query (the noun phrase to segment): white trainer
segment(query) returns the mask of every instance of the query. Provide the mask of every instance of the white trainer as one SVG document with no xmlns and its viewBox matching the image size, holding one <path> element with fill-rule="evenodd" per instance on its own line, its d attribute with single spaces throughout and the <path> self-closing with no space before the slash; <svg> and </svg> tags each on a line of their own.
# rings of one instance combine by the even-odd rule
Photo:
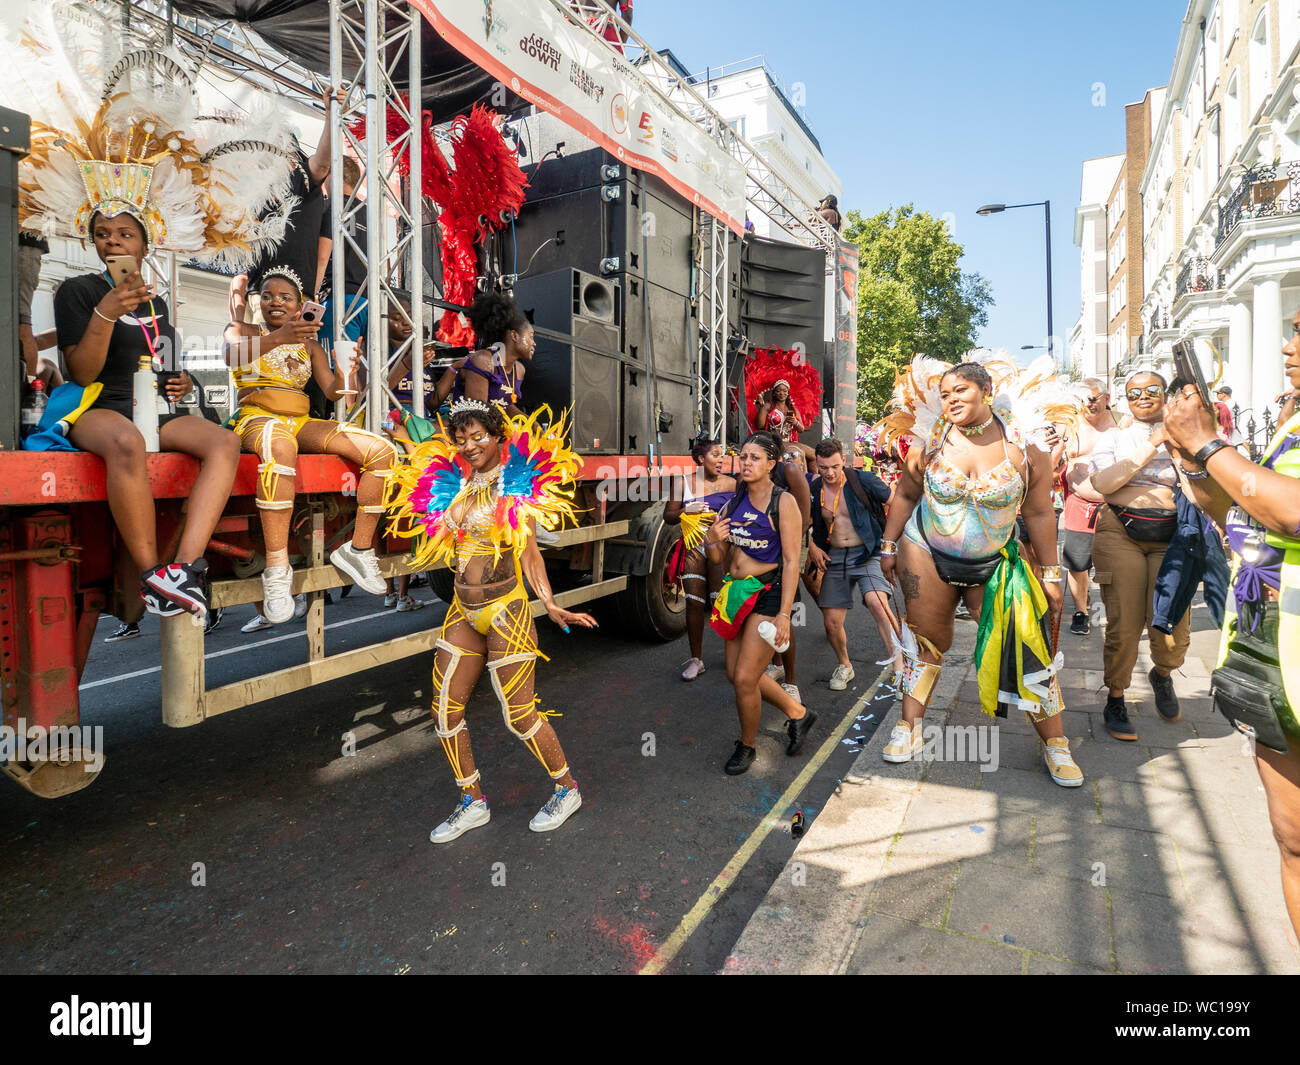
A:
<svg viewBox="0 0 1300 1065">
<path fill-rule="evenodd" d="M 842 691 L 846 689 L 849 683 L 855 679 L 855 672 L 851 666 L 842 665 L 837 665 L 829 681 L 829 689 L 836 691 Z"/>
<path fill-rule="evenodd" d="M 785 670 L 783 666 L 776 663 L 772 663 L 766 669 L 765 673 L 779 683 L 783 682 L 785 678 Z"/>
<path fill-rule="evenodd" d="M 576 786 L 563 786 L 557 785 L 556 790 L 530 822 L 528 827 L 535 832 L 546 832 L 560 827 L 582 804 L 581 796 Z"/>
<path fill-rule="evenodd" d="M 888 744 L 882 749 L 882 758 L 887 763 L 902 763 L 907 762 L 924 749 L 923 728 L 923 721 L 917 721 L 914 728 L 901 720 L 894 725 Z"/>
<path fill-rule="evenodd" d="M 355 548 L 350 541 L 331 552 L 329 561 L 341 572 L 352 579 L 359 587 L 373 595 L 384 595 L 386 590 L 385 582 L 379 571 L 378 564 L 373 548 L 362 550 Z"/>
<path fill-rule="evenodd" d="M 799 690 L 796 685 L 782 682 L 781 686 L 794 700 L 802 705 L 802 702 Z"/>
<path fill-rule="evenodd" d="M 294 611 L 294 619 L 300 619 L 304 617 L 308 610 L 308 605 L 307 598 L 305 593 L 300 593 L 294 597 L 295 606 Z"/>
<path fill-rule="evenodd" d="M 468 831 L 486 824 L 490 821 L 490 811 L 486 798 L 472 799 L 469 793 L 464 793 L 459 804 L 448 818 L 434 829 L 430 835 L 430 842 L 438 844 L 451 842 Z"/>
<path fill-rule="evenodd" d="M 275 627 L 260 613 L 241 627 L 241 632 L 247 634 Z"/>
<path fill-rule="evenodd" d="M 273 625 L 285 623 L 294 618 L 295 602 L 292 592 L 292 569 L 287 566 L 265 568 L 262 574 L 263 596 L 263 616 Z"/>
</svg>

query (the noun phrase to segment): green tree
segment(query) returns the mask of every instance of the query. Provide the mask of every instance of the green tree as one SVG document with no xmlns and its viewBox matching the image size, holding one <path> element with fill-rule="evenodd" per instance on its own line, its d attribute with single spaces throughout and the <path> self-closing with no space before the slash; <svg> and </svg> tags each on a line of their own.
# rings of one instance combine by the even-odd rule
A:
<svg viewBox="0 0 1300 1065">
<path fill-rule="evenodd" d="M 975 346 L 979 328 L 987 324 L 987 310 L 993 300 L 986 281 L 978 274 L 961 271 L 962 246 L 953 240 L 945 222 L 909 204 L 868 217 L 849 210 L 844 238 L 857 244 L 860 252 L 858 330 L 859 417 L 870 422 L 882 415 L 898 371 L 916 352 L 952 362 Z"/>
</svg>

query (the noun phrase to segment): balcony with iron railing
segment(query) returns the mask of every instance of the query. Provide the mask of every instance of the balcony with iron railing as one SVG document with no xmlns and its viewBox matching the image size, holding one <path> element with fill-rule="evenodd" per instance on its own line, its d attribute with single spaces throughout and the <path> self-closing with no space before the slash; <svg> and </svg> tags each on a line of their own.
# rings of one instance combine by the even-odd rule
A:
<svg viewBox="0 0 1300 1065">
<path fill-rule="evenodd" d="M 1220 244 L 1230 237 L 1243 221 L 1300 213 L 1300 159 L 1284 165 L 1259 165 L 1246 171 L 1235 191 L 1224 207 L 1219 220 L 1216 237 Z"/>
<path fill-rule="evenodd" d="M 1186 295 L 1216 290 L 1222 286 L 1217 269 L 1211 265 L 1207 257 L 1191 257 L 1183 266 L 1177 277 L 1175 289 L 1175 304 Z"/>
</svg>

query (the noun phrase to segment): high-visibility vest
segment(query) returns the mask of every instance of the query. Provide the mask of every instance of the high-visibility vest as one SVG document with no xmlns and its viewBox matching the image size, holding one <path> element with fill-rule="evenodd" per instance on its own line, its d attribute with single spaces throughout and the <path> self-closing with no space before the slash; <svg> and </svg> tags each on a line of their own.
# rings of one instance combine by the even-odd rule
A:
<svg viewBox="0 0 1300 1065">
<path fill-rule="evenodd" d="M 1292 708 L 1300 711 L 1300 538 L 1284 535 L 1268 530 L 1265 536 L 1266 543 L 1284 552 L 1280 578 L 1278 643 L 1284 691 Z M 1273 471 L 1300 480 L 1300 443 L 1277 456 L 1272 466 Z M 1236 632 L 1237 620 L 1234 595 L 1228 594 L 1218 664 L 1222 665 L 1227 655 L 1229 641 Z M 1300 413 L 1280 426 L 1265 452 L 1263 462 L 1274 455 L 1288 436 L 1300 432 Z M 1235 557 L 1231 574 L 1234 580 L 1241 563 L 1240 557 Z"/>
</svg>

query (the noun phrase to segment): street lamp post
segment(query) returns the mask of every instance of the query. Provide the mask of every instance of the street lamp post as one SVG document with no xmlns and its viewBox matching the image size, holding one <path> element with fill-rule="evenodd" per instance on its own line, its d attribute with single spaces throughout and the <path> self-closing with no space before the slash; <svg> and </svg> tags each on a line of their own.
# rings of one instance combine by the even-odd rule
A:
<svg viewBox="0 0 1300 1065">
<path fill-rule="evenodd" d="M 1046 261 L 1047 307 L 1047 346 L 1055 361 L 1053 318 L 1050 201 L 1046 201 L 1010 205 L 1000 204 L 988 204 L 979 208 L 977 213 L 982 216 L 992 215 L 1012 209 L 1043 206 L 1045 211 Z"/>
</svg>

